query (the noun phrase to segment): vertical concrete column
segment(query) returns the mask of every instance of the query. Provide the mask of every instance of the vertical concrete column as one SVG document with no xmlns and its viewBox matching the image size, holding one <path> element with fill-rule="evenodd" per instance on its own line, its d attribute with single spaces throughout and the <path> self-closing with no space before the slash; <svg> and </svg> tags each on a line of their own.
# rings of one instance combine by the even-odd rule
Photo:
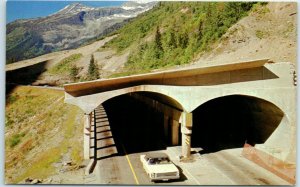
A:
<svg viewBox="0 0 300 187">
<path fill-rule="evenodd" d="M 182 154 L 183 158 L 187 158 L 190 157 L 191 153 L 191 143 L 192 125 L 192 113 L 188 113 L 184 112 L 182 114 L 182 123 L 181 127 L 182 139 Z"/>
<path fill-rule="evenodd" d="M 85 114 L 84 117 L 84 159 L 90 159 L 90 139 L 91 123 L 91 114 Z"/>
</svg>

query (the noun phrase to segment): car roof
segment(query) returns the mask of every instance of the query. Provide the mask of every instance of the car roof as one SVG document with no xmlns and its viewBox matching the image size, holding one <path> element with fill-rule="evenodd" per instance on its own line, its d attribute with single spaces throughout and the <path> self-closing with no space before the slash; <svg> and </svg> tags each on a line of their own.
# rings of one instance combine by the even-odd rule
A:
<svg viewBox="0 0 300 187">
<path fill-rule="evenodd" d="M 168 155 L 164 153 L 156 152 L 158 153 L 147 153 L 145 156 L 145 158 L 168 158 Z"/>
</svg>

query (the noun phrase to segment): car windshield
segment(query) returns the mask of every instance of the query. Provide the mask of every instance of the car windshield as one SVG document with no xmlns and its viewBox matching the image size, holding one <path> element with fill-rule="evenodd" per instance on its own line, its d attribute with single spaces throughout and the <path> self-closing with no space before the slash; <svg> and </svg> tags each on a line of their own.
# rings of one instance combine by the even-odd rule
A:
<svg viewBox="0 0 300 187">
<path fill-rule="evenodd" d="M 152 165 L 161 164 L 169 164 L 170 162 L 171 161 L 167 158 L 150 158 L 147 160 L 148 164 Z"/>
</svg>

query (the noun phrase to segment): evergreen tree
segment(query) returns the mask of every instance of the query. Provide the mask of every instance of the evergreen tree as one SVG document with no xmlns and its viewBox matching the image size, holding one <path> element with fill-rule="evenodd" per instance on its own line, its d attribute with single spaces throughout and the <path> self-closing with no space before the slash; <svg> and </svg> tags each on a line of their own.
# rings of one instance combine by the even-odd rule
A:
<svg viewBox="0 0 300 187">
<path fill-rule="evenodd" d="M 76 76 L 77 76 L 79 71 L 77 67 L 75 66 L 77 65 L 73 65 L 70 70 L 70 75 L 74 81 L 76 80 Z"/>
<path fill-rule="evenodd" d="M 161 39 L 161 34 L 158 26 L 157 26 L 155 38 L 155 44 L 157 49 L 163 51 Z"/>
<path fill-rule="evenodd" d="M 198 38 L 198 40 L 201 40 L 202 36 L 203 38 L 204 26 L 204 22 L 201 20 L 200 19 L 198 30 L 198 35 L 199 33 Z"/>
<path fill-rule="evenodd" d="M 91 55 L 91 58 L 90 63 L 88 69 L 88 79 L 91 80 L 98 79 L 99 77 L 98 67 L 94 59 L 94 55 Z"/>
<path fill-rule="evenodd" d="M 180 34 L 178 39 L 178 43 L 181 48 L 185 49 L 188 45 L 189 41 L 189 37 L 187 33 L 185 32 L 181 34 Z"/>
<path fill-rule="evenodd" d="M 154 49 L 153 49 L 155 54 L 155 58 L 158 59 L 160 59 L 163 55 L 163 50 L 161 38 L 161 34 L 159 30 L 159 27 L 157 26 L 155 37 Z"/>
<path fill-rule="evenodd" d="M 172 48 L 174 48 L 172 49 L 177 48 L 177 44 L 176 39 L 175 32 L 172 28 L 170 31 L 169 37 L 167 43 L 168 47 Z"/>
</svg>

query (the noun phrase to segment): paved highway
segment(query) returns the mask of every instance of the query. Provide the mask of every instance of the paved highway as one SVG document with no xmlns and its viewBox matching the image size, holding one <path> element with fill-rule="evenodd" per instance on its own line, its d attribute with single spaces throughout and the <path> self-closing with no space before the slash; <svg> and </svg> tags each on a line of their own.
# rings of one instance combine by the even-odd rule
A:
<svg viewBox="0 0 300 187">
<path fill-rule="evenodd" d="M 35 88 L 50 89 L 59 90 L 63 91 L 64 89 L 63 87 L 51 86 L 46 85 L 42 86 L 25 85 L 20 84 L 16 83 L 6 83 L 6 86 L 10 87 L 23 86 L 31 87 Z"/>
</svg>

